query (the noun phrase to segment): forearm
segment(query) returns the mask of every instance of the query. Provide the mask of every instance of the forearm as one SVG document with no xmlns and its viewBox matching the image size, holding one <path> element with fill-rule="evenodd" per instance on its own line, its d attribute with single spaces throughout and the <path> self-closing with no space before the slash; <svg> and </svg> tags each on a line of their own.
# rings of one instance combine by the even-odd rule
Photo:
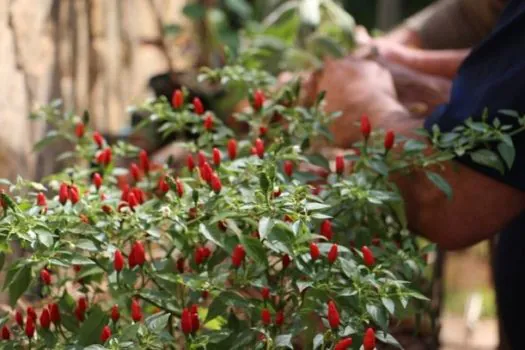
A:
<svg viewBox="0 0 525 350">
<path fill-rule="evenodd" d="M 523 193 L 504 184 L 496 181 L 457 162 L 447 162 L 441 167 L 435 167 L 431 170 L 438 173 L 447 180 L 453 190 L 453 197 L 450 201 L 427 177 L 423 170 L 414 170 L 407 174 L 394 174 L 390 177 L 398 187 L 404 199 L 410 229 L 449 249 L 459 249 L 473 244 L 488 238 L 502 230 L 504 226 L 525 209 L 525 202 Z M 397 114 L 392 119 L 384 118 L 376 122 L 376 127 L 393 130 L 397 133 L 413 138 L 412 129 L 422 126 L 423 121 L 411 118 L 408 114 L 404 116 Z"/>
<path fill-rule="evenodd" d="M 388 59 L 399 64 L 403 65 L 424 73 L 449 78 L 453 78 L 461 64 L 470 52 L 470 49 L 452 50 L 439 50 L 435 51 L 418 49 L 404 48 L 397 50 L 393 49 L 388 51 L 386 55 Z"/>
</svg>

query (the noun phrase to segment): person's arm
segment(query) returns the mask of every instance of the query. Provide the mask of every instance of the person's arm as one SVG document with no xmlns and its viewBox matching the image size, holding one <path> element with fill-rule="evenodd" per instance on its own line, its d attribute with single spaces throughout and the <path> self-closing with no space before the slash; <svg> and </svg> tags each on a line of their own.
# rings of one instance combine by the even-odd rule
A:
<svg viewBox="0 0 525 350">
<path fill-rule="evenodd" d="M 508 0 L 440 0 L 422 10 L 406 20 L 401 25 L 385 35 L 386 39 L 398 44 L 433 50 L 448 49 L 465 49 L 476 45 L 491 32 Z"/>
<path fill-rule="evenodd" d="M 453 199 L 449 200 L 426 176 L 423 171 L 417 170 L 412 172 L 408 175 L 396 175 L 391 178 L 400 189 L 405 202 L 409 226 L 411 230 L 426 237 L 446 249 L 460 249 L 489 238 L 500 231 L 514 218 L 525 209 L 525 193 L 482 174 L 457 162 L 447 162 L 442 169 L 431 169 L 437 172 L 447 180 L 453 189 Z M 414 137 L 412 130 L 422 126 L 423 121 L 419 119 L 412 119 L 408 113 L 403 114 L 397 113 L 373 120 L 375 127 L 389 129 L 399 134 Z"/>
<path fill-rule="evenodd" d="M 458 69 L 461 64 L 470 52 L 470 49 L 448 50 L 425 50 L 395 46 L 391 46 L 382 50 L 382 55 L 388 60 L 427 74 L 451 78 L 455 76 Z"/>
</svg>

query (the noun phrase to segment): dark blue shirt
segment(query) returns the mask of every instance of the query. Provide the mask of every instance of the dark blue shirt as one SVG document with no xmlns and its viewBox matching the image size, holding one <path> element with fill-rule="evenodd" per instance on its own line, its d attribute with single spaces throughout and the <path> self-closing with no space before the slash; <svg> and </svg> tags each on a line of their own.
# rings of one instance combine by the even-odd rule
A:
<svg viewBox="0 0 525 350">
<path fill-rule="evenodd" d="M 521 114 L 525 113 L 525 0 L 510 1 L 494 31 L 475 49 L 462 65 L 454 81 L 449 103 L 439 107 L 425 122 L 425 127 L 430 130 L 433 124 L 438 124 L 442 130 L 449 131 L 469 117 L 480 118 L 484 109 L 488 108 L 490 119 L 497 117 L 505 124 L 513 124 L 517 120 L 497 113 L 502 109 L 515 110 Z M 498 247 L 495 276 L 497 297 L 505 331 L 513 349 L 525 349 L 525 342 L 522 338 L 525 333 L 525 213 L 509 224 L 501 234 Z M 483 173 L 520 190 L 525 191 L 525 134 L 521 133 L 513 138 L 516 151 L 516 158 L 513 167 L 503 175 L 497 172 L 473 163 L 467 156 L 459 160 Z"/>
</svg>

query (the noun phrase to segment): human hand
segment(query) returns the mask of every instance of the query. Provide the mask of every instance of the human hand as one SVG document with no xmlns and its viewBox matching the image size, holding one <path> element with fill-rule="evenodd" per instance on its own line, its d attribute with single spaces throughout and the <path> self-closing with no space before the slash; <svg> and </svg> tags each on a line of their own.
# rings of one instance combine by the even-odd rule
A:
<svg viewBox="0 0 525 350">
<path fill-rule="evenodd" d="M 376 62 L 350 57 L 339 60 L 325 60 L 324 68 L 318 79 L 316 93 L 326 91 L 326 112 L 342 112 L 342 115 L 329 126 L 334 137 L 334 146 L 343 148 L 347 148 L 361 137 L 356 123 L 364 113 L 368 115 L 373 125 L 375 121 L 383 120 L 392 114 L 408 114 L 406 110 L 398 100 L 392 76 L 389 71 Z"/>
</svg>

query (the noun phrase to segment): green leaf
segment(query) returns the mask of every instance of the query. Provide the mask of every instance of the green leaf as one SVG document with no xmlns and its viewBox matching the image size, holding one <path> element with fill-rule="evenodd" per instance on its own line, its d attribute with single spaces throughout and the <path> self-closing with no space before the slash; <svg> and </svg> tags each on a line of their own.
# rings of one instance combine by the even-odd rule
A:
<svg viewBox="0 0 525 350">
<path fill-rule="evenodd" d="M 37 235 L 39 242 L 46 247 L 49 248 L 53 245 L 54 241 L 53 236 L 50 231 L 45 228 L 35 228 L 34 231 Z"/>
<path fill-rule="evenodd" d="M 371 168 L 380 174 L 384 176 L 387 176 L 389 171 L 387 166 L 386 163 L 380 160 L 370 160 L 369 164 Z"/>
<path fill-rule="evenodd" d="M 229 9 L 235 13 L 240 17 L 244 19 L 248 19 L 251 15 L 252 13 L 252 9 L 250 5 L 244 0 L 225 0 L 225 4 L 224 5 Z"/>
<path fill-rule="evenodd" d="M 267 176 L 264 172 L 262 173 L 259 175 L 260 186 L 264 194 L 266 195 L 268 191 L 270 184 Z"/>
<path fill-rule="evenodd" d="M 124 341 L 128 341 L 136 339 L 138 331 L 141 325 L 138 323 L 134 324 L 132 324 L 122 329 L 121 334 L 119 338 L 119 341 L 123 342 Z"/>
<path fill-rule="evenodd" d="M 218 237 L 215 237 L 213 233 L 209 230 L 207 228 L 202 222 L 199 226 L 199 232 L 206 238 L 215 244 L 221 247 L 224 247 L 222 243 L 219 241 Z"/>
<path fill-rule="evenodd" d="M 95 306 L 90 309 L 89 315 L 78 331 L 78 343 L 85 346 L 93 344 L 99 342 L 100 335 L 103 327 L 107 324 L 108 320 L 107 314 L 101 310 L 98 306 Z"/>
<path fill-rule="evenodd" d="M 261 238 L 262 239 L 266 238 L 269 233 L 274 225 L 274 221 L 270 218 L 266 217 L 264 217 L 260 219 L 258 226 L 258 231 Z"/>
<path fill-rule="evenodd" d="M 293 349 L 293 346 L 291 341 L 292 339 L 292 335 L 290 334 L 285 334 L 283 335 L 278 335 L 275 340 L 275 345 L 277 348 L 284 347 L 289 349 Z"/>
<path fill-rule="evenodd" d="M 15 273 L 12 279 L 9 283 L 9 297 L 10 305 L 14 306 L 20 297 L 28 288 L 30 284 L 32 275 L 31 273 L 31 269 L 30 265 L 25 265 Z"/>
<path fill-rule="evenodd" d="M 206 13 L 206 9 L 201 5 L 197 3 L 191 3 L 186 5 L 185 5 L 183 9 L 183 13 L 188 17 L 193 20 L 198 20 L 202 18 L 203 18 Z"/>
<path fill-rule="evenodd" d="M 318 334 L 314 337 L 313 342 L 313 349 L 315 350 L 321 347 L 324 343 L 324 338 L 323 334 Z"/>
<path fill-rule="evenodd" d="M 509 144 L 505 142 L 501 142 L 498 146 L 498 151 L 505 162 L 505 163 L 509 169 L 511 169 L 514 162 L 516 153 L 513 144 L 509 145 Z"/>
<path fill-rule="evenodd" d="M 386 329 L 388 325 L 387 315 L 386 314 L 383 309 L 377 306 L 372 304 L 367 304 L 366 309 L 368 313 L 372 318 L 381 328 Z"/>
<path fill-rule="evenodd" d="M 325 209 L 330 208 L 330 205 L 322 203 L 313 202 L 309 202 L 304 205 L 304 208 L 308 211 L 322 210 Z"/>
<path fill-rule="evenodd" d="M 425 171 L 426 175 L 428 179 L 436 185 L 440 190 L 444 192 L 448 199 L 451 200 L 453 196 L 452 188 L 449 184 L 443 177 L 438 174 L 434 172 L 429 171 Z"/>
<path fill-rule="evenodd" d="M 482 149 L 474 152 L 470 154 L 472 160 L 477 163 L 484 166 L 492 168 L 498 171 L 502 174 L 504 173 L 504 168 L 502 163 L 500 159 L 496 153 L 487 149 Z"/>
<path fill-rule="evenodd" d="M 163 331 L 162 330 L 166 328 L 168 321 L 170 317 L 170 314 L 166 313 L 159 313 L 148 317 L 145 321 L 145 323 L 147 327 L 152 333 L 159 334 Z"/>
<path fill-rule="evenodd" d="M 248 256 L 254 260 L 257 264 L 265 266 L 269 263 L 268 262 L 266 252 L 260 240 L 249 236 L 241 236 L 241 241 L 246 251 Z"/>
<path fill-rule="evenodd" d="M 40 140 L 34 145 L 34 149 L 35 151 L 39 151 L 43 149 L 44 147 L 48 145 L 54 141 L 59 137 L 59 133 L 55 130 L 50 130 L 45 137 Z"/>
<path fill-rule="evenodd" d="M 404 151 L 409 152 L 420 152 L 426 149 L 427 148 L 427 144 L 423 142 L 411 139 L 404 143 Z"/>
<path fill-rule="evenodd" d="M 381 300 L 383 304 L 388 311 L 389 313 L 393 315 L 395 310 L 395 304 L 391 299 L 384 297 L 380 299 Z"/>
<path fill-rule="evenodd" d="M 400 349 L 403 349 L 403 346 L 390 334 L 383 332 L 385 331 L 378 330 L 376 333 L 376 338 L 380 341 L 384 343 L 388 344 Z"/>
</svg>

